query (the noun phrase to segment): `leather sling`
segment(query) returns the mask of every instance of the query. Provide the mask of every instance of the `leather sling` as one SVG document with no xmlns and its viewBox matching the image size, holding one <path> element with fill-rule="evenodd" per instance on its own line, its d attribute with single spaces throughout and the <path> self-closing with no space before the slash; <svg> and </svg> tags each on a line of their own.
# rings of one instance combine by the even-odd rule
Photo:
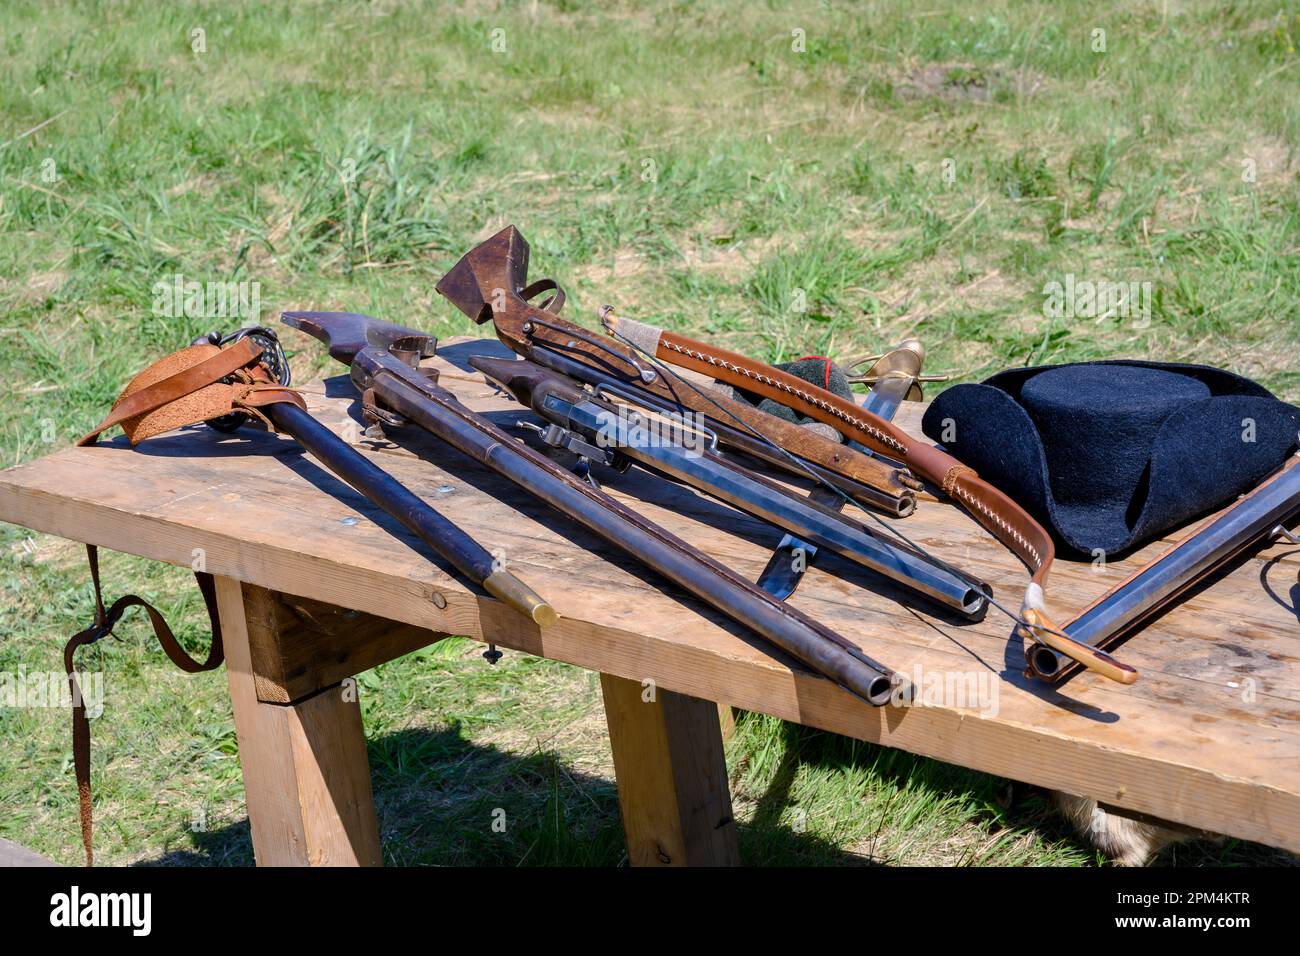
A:
<svg viewBox="0 0 1300 956">
<path fill-rule="evenodd" d="M 148 616 L 158 643 L 173 663 L 187 674 L 213 670 L 223 662 L 224 655 L 215 595 L 215 581 L 210 573 L 195 571 L 195 577 L 204 599 L 211 627 L 211 640 L 207 657 L 201 662 L 189 656 L 177 640 L 162 614 L 151 604 L 134 594 L 121 595 L 106 611 L 102 595 L 97 546 L 86 544 L 96 606 L 94 623 L 73 636 L 64 647 L 64 663 L 72 700 L 73 759 L 78 792 L 81 835 L 87 866 L 93 866 L 93 815 L 91 793 L 91 748 L 90 723 L 75 668 L 75 653 L 80 647 L 92 644 L 110 635 L 126 610 L 132 607 L 142 607 Z"/>
<path fill-rule="evenodd" d="M 1035 584 L 1044 584 L 1054 556 L 1054 545 L 1048 533 L 1013 500 L 978 477 L 975 471 L 934 446 L 914 440 L 898 426 L 875 416 L 848 400 L 765 363 L 643 323 L 619 319 L 617 332 L 659 359 L 709 375 L 728 384 L 771 399 L 827 424 L 867 447 L 906 464 L 966 506 L 970 513 L 1026 564 Z"/>
<path fill-rule="evenodd" d="M 75 443 L 79 446 L 93 445 L 101 433 L 119 424 L 132 445 L 163 432 L 241 411 L 269 424 L 259 408 L 275 402 L 288 402 L 306 410 L 305 403 L 297 391 L 277 384 L 261 362 L 262 347 L 247 336 L 224 347 L 205 343 L 193 345 L 160 359 L 131 379 L 103 421 Z M 81 834 L 87 867 L 93 865 L 93 822 L 90 723 L 75 668 L 75 651 L 109 636 L 128 608 L 143 607 L 159 644 L 173 664 L 189 674 L 218 668 L 224 657 L 213 575 L 202 571 L 193 572 L 205 603 L 211 629 L 211 640 L 207 657 L 200 662 L 186 652 L 157 608 L 135 594 L 124 595 L 105 608 L 101 587 L 97 546 L 86 544 L 95 600 L 95 622 L 73 636 L 64 647 L 64 663 L 72 699 L 73 760 L 78 793 Z"/>
</svg>

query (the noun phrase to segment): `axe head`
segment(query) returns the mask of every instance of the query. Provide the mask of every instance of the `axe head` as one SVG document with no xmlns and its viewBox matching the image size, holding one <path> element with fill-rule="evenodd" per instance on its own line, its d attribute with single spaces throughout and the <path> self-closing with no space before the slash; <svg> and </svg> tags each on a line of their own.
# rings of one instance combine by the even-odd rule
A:
<svg viewBox="0 0 1300 956">
<path fill-rule="evenodd" d="M 436 285 L 436 290 L 477 323 L 481 324 L 492 319 L 494 308 L 501 309 L 513 300 L 521 301 L 520 294 L 526 286 L 530 246 L 514 225 L 510 225 L 465 254 L 457 263 Z"/>
<path fill-rule="evenodd" d="M 437 340 L 432 335 L 361 314 L 341 312 L 318 312 L 292 311 L 282 313 L 281 319 L 284 324 L 308 333 L 328 346 L 330 356 L 350 366 L 358 353 L 367 348 L 394 349 L 417 354 L 421 359 L 435 355 Z"/>
</svg>

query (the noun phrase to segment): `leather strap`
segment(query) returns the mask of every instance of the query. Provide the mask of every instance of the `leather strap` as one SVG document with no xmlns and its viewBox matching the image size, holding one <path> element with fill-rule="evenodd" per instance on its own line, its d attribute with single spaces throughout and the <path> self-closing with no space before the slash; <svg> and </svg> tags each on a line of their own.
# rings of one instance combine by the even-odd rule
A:
<svg viewBox="0 0 1300 956">
<path fill-rule="evenodd" d="M 553 294 L 540 304 L 539 308 L 553 314 L 559 314 L 566 300 L 565 293 L 556 280 L 549 278 L 542 278 L 531 283 L 519 292 L 520 297 L 526 301 L 530 301 L 542 292 L 552 290 Z"/>
<path fill-rule="evenodd" d="M 741 355 L 659 329 L 656 357 L 675 365 L 699 371 L 727 383 L 774 400 L 833 427 L 851 439 L 885 455 L 900 460 L 955 499 L 1026 564 L 1034 582 L 1042 586 L 1054 557 L 1054 545 L 1048 533 L 1022 508 L 952 456 L 927 443 L 916 441 L 899 427 L 826 390 L 773 367 Z"/>
<path fill-rule="evenodd" d="M 207 658 L 201 662 L 191 657 L 180 644 L 160 612 L 152 605 L 133 593 L 120 597 L 106 610 L 103 601 L 96 546 L 88 544 L 86 548 L 92 579 L 96 606 L 94 623 L 73 636 L 64 647 L 65 669 L 72 698 L 73 760 L 78 792 L 81 833 L 87 866 L 93 866 L 93 815 L 91 789 L 91 744 L 90 725 L 75 668 L 75 653 L 80 647 L 94 643 L 111 634 L 125 611 L 132 607 L 142 607 L 148 615 L 157 641 L 172 662 L 187 674 L 213 670 L 222 663 L 224 657 L 213 576 L 205 572 L 194 572 L 207 609 L 212 635 Z"/>
<path fill-rule="evenodd" d="M 527 283 L 529 245 L 514 227 L 509 227 L 470 251 L 437 283 L 437 291 L 478 324 L 491 321 L 499 338 L 514 351 L 528 359 L 539 345 L 601 372 L 631 381 L 673 404 L 684 406 L 705 416 L 767 436 L 790 453 L 827 470 L 865 484 L 897 501 L 915 502 L 913 492 L 920 484 L 904 471 L 808 429 L 767 414 L 746 402 L 718 394 L 700 395 L 693 389 L 678 387 L 642 369 L 634 353 L 621 343 L 592 344 L 579 326 L 557 315 L 564 301 L 562 290 L 553 279 L 545 278 Z M 530 305 L 531 299 L 550 289 L 557 293 L 543 301 L 541 308 Z M 536 321 L 539 310 L 547 315 L 543 324 Z"/>
<path fill-rule="evenodd" d="M 269 424 L 258 408 L 276 402 L 291 402 L 306 411 L 305 402 L 297 392 L 277 384 L 261 361 L 262 349 L 253 338 L 242 338 L 224 348 L 206 343 L 183 348 L 150 365 L 130 381 L 103 421 L 75 443 L 79 446 L 93 445 L 99 435 L 115 425 L 121 425 L 131 445 L 172 429 L 217 418 L 235 411 L 245 412 Z"/>
<path fill-rule="evenodd" d="M 262 362 L 262 347 L 250 337 L 235 341 L 225 348 L 205 343 L 184 348 L 153 363 L 130 381 L 101 424 L 77 441 L 78 446 L 92 445 L 103 431 L 120 424 L 132 444 L 174 428 L 218 418 L 233 412 L 247 413 L 271 425 L 259 409 L 277 402 L 288 402 L 307 410 L 300 393 L 278 384 Z M 91 750 L 90 725 L 74 666 L 76 650 L 110 635 L 126 610 L 141 606 L 148 615 L 159 645 L 178 668 L 190 674 L 210 670 L 222 664 L 223 653 L 213 577 L 206 572 L 194 572 L 207 608 L 212 636 L 208 657 L 202 662 L 193 659 L 181 646 L 159 610 L 133 593 L 120 597 L 106 610 L 103 602 L 96 545 L 86 545 L 96 603 L 94 623 L 73 636 L 64 647 L 65 669 L 72 697 L 73 754 L 78 793 L 82 840 L 88 867 L 93 865 L 93 817 L 90 781 Z"/>
</svg>

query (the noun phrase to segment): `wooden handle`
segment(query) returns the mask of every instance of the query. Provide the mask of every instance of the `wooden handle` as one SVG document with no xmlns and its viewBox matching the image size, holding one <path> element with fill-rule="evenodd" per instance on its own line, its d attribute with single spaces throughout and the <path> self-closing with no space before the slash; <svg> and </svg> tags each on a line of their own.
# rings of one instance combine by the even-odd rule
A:
<svg viewBox="0 0 1300 956">
<path fill-rule="evenodd" d="M 1136 682 L 1138 673 L 1134 668 L 1119 661 L 1097 648 L 1079 642 L 1061 633 L 1040 611 L 1029 609 L 1023 612 L 1024 619 L 1030 626 L 1031 635 L 1034 639 L 1080 664 L 1086 668 L 1121 684 L 1130 685 Z"/>
</svg>

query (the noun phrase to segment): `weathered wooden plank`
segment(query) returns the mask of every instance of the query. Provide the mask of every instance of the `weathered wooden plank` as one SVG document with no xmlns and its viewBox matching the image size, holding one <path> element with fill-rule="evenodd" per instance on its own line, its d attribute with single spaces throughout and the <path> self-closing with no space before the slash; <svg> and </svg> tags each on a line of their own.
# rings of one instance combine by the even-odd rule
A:
<svg viewBox="0 0 1300 956">
<path fill-rule="evenodd" d="M 255 856 L 260 865 L 295 866 L 334 866 L 381 865 L 382 859 L 359 706 L 355 694 L 346 694 L 338 685 L 291 704 L 270 704 L 256 697 L 247 619 L 269 620 L 271 614 L 258 606 L 270 599 L 265 589 L 246 588 L 230 577 L 217 578 L 217 595 L 240 757 Z"/>
<path fill-rule="evenodd" d="M 56 867 L 60 865 L 19 844 L 0 838 L 0 868 L 13 867 Z"/>
<path fill-rule="evenodd" d="M 247 602 L 251 658 L 258 700 L 280 704 L 298 701 L 354 675 L 440 640 L 447 635 L 351 610 L 246 585 L 246 593 L 257 593 L 257 599 Z"/>
</svg>

